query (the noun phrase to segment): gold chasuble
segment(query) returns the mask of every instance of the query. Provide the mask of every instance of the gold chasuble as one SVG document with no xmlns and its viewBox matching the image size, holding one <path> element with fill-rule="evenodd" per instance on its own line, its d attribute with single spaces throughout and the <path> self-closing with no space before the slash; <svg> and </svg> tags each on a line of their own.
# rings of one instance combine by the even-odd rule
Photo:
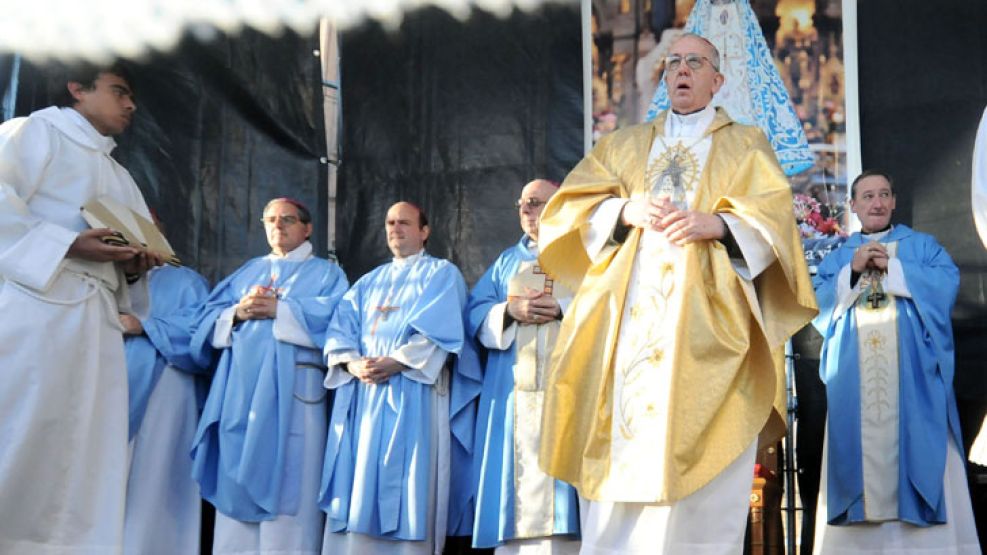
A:
<svg viewBox="0 0 987 555">
<path fill-rule="evenodd" d="M 783 343 L 818 312 L 794 221 L 791 189 L 765 137 L 758 128 L 736 124 L 719 108 L 707 131 L 712 137 L 709 153 L 690 204 L 692 211 L 730 213 L 754 229 L 772 249 L 775 260 L 750 282 L 737 275 L 725 248 L 719 241 L 702 241 L 684 246 L 672 268 L 658 260 L 639 260 L 643 274 L 658 283 L 657 290 L 667 292 L 669 309 L 661 328 L 668 331 L 654 357 L 671 357 L 664 454 L 664 480 L 656 502 L 679 501 L 709 482 L 741 454 L 762 431 L 774 442 L 783 432 L 785 403 Z M 633 475 L 620 472 L 619 461 L 611 461 L 615 352 L 620 330 L 629 284 L 643 231 L 633 227 L 623 244 L 608 244 L 592 264 L 583 243 L 593 214 L 599 205 L 610 198 L 646 198 L 656 179 L 669 179 L 672 167 L 658 175 L 646 169 L 653 141 L 665 130 L 666 111 L 652 122 L 617 131 L 605 137 L 571 172 L 543 212 L 539 233 L 540 263 L 559 283 L 578 291 L 561 326 L 546 384 L 540 464 L 547 473 L 577 487 L 581 495 L 592 500 L 625 501 L 609 492 L 634 490 Z M 622 388 L 635 387 L 623 375 Z"/>
</svg>

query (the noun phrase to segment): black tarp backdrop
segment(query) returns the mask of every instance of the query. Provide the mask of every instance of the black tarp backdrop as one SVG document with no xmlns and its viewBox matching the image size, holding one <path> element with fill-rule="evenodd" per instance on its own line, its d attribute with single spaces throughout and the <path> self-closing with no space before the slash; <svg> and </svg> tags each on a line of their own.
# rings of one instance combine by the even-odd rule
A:
<svg viewBox="0 0 987 555">
<path fill-rule="evenodd" d="M 560 181 L 582 156 L 583 112 L 580 11 L 577 2 L 563 5 L 547 5 L 532 13 L 515 12 L 504 20 L 477 10 L 463 22 L 437 9 L 423 9 L 407 15 L 398 29 L 388 31 L 373 21 L 341 34 L 343 128 L 338 200 L 337 250 L 351 281 L 388 259 L 383 223 L 387 207 L 399 200 L 409 200 L 425 208 L 432 227 L 427 251 L 457 263 L 471 285 L 502 250 L 519 240 L 521 233 L 513 203 L 525 183 L 538 176 Z"/>
<path fill-rule="evenodd" d="M 138 108 L 132 127 L 119 137 L 114 156 L 130 171 L 150 206 L 156 210 L 167 229 L 168 238 L 183 261 L 215 283 L 250 258 L 269 252 L 260 218 L 263 206 L 270 198 L 289 195 L 305 203 L 317 218 L 313 241 L 317 253 L 325 254 L 326 169 L 319 159 L 325 155 L 320 63 L 312 50 L 318 47 L 317 37 L 290 34 L 275 38 L 247 29 L 237 37 L 218 35 L 206 42 L 186 37 L 176 51 L 131 64 Z M 16 111 L 19 116 L 48 105 L 48 67 L 25 63 L 22 68 Z"/>
</svg>

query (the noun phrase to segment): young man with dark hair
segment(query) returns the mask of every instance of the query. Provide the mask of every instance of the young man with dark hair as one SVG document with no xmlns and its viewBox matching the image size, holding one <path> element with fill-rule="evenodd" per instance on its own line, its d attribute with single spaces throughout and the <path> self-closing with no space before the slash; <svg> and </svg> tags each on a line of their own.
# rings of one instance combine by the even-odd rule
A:
<svg viewBox="0 0 987 555">
<path fill-rule="evenodd" d="M 149 218 L 143 198 L 129 173 L 109 155 L 116 144 L 111 137 L 126 130 L 136 109 L 129 80 L 111 68 L 62 82 L 70 105 L 50 107 L 0 125 L 0 313 L 5 315 L 0 326 L 0 486 L 0 553 L 119 553 L 122 548 L 127 461 L 127 376 L 118 313 L 145 314 L 147 307 L 146 270 L 162 261 L 138 247 L 113 245 L 102 242 L 113 230 L 87 228 L 79 207 L 98 197 L 109 197 Z"/>
</svg>

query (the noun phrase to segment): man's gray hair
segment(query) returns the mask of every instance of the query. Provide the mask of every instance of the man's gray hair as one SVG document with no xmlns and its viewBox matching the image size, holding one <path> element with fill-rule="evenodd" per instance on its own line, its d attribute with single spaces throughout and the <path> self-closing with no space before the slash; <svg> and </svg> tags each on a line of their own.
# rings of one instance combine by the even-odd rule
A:
<svg viewBox="0 0 987 555">
<path fill-rule="evenodd" d="M 698 34 L 690 32 L 685 32 L 678 36 L 675 40 L 675 43 L 682 39 L 688 37 L 696 38 L 706 44 L 710 50 L 710 61 L 715 70 L 718 72 L 720 71 L 720 55 L 718 50 L 714 44 L 708 39 Z"/>
</svg>

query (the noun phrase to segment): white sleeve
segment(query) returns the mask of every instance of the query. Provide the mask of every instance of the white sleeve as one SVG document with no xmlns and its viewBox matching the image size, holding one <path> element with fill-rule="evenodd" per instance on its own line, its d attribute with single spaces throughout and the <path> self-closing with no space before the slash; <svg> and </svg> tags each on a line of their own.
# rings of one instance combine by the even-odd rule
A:
<svg viewBox="0 0 987 555">
<path fill-rule="evenodd" d="M 30 211 L 28 204 L 30 198 L 41 185 L 45 170 L 51 160 L 54 139 L 43 122 L 10 121 L 0 128 L 0 275 L 29 287 L 40 290 L 46 290 L 55 276 L 63 259 L 78 233 L 72 230 L 44 220 Z"/>
<path fill-rule="evenodd" d="M 743 278 L 749 281 L 754 279 L 770 265 L 775 259 L 774 251 L 764 237 L 750 225 L 733 214 L 725 213 L 716 214 L 723 218 L 741 251 L 742 259 L 731 259 L 735 271 Z"/>
<path fill-rule="evenodd" d="M 622 209 L 629 200 L 622 198 L 612 198 L 605 201 L 598 206 L 589 220 L 589 231 L 583 236 L 584 247 L 590 259 L 594 261 L 598 258 L 612 236 L 615 227 L 618 222 Z"/>
<path fill-rule="evenodd" d="M 420 334 L 413 334 L 406 343 L 393 352 L 390 356 L 410 369 L 403 371 L 403 375 L 409 379 L 426 384 L 434 384 L 438 378 L 444 364 L 448 356 L 447 352 L 443 350 L 424 336 Z"/>
<path fill-rule="evenodd" d="M 346 370 L 346 363 L 359 359 L 361 355 L 356 351 L 347 351 L 343 352 L 330 354 L 327 358 L 328 371 L 323 385 L 328 389 L 333 390 L 351 381 L 355 377 Z"/>
<path fill-rule="evenodd" d="M 973 155 L 972 182 L 972 206 L 975 223 L 982 242 L 987 248 L 987 109 L 985 109 L 978 130 Z"/>
<path fill-rule="evenodd" d="M 299 323 L 289 305 L 290 304 L 278 301 L 276 305 L 276 315 L 273 325 L 273 335 L 276 340 L 308 348 L 318 348 L 312 341 L 306 329 Z"/>
<path fill-rule="evenodd" d="M 861 293 L 860 281 L 853 287 L 850 286 L 852 268 L 850 264 L 846 264 L 840 271 L 837 278 L 837 302 L 833 313 L 834 318 L 838 317 L 851 308 Z"/>
<path fill-rule="evenodd" d="M 891 294 L 897 297 L 905 297 L 910 298 L 912 297 L 906 283 L 902 265 L 899 259 L 895 258 L 888 259 L 888 267 L 887 272 L 882 281 L 882 285 L 886 293 Z"/>
<path fill-rule="evenodd" d="M 505 330 L 504 325 L 504 320 L 506 313 L 507 301 L 493 305 L 479 329 L 478 338 L 481 344 L 488 349 L 503 350 L 508 349 L 515 339 L 517 327 L 517 322 L 512 322 Z"/>
<path fill-rule="evenodd" d="M 212 340 L 212 346 L 217 349 L 229 348 L 232 344 L 231 337 L 235 314 L 236 304 L 225 309 L 221 312 L 214 325 L 214 330 Z"/>
</svg>

